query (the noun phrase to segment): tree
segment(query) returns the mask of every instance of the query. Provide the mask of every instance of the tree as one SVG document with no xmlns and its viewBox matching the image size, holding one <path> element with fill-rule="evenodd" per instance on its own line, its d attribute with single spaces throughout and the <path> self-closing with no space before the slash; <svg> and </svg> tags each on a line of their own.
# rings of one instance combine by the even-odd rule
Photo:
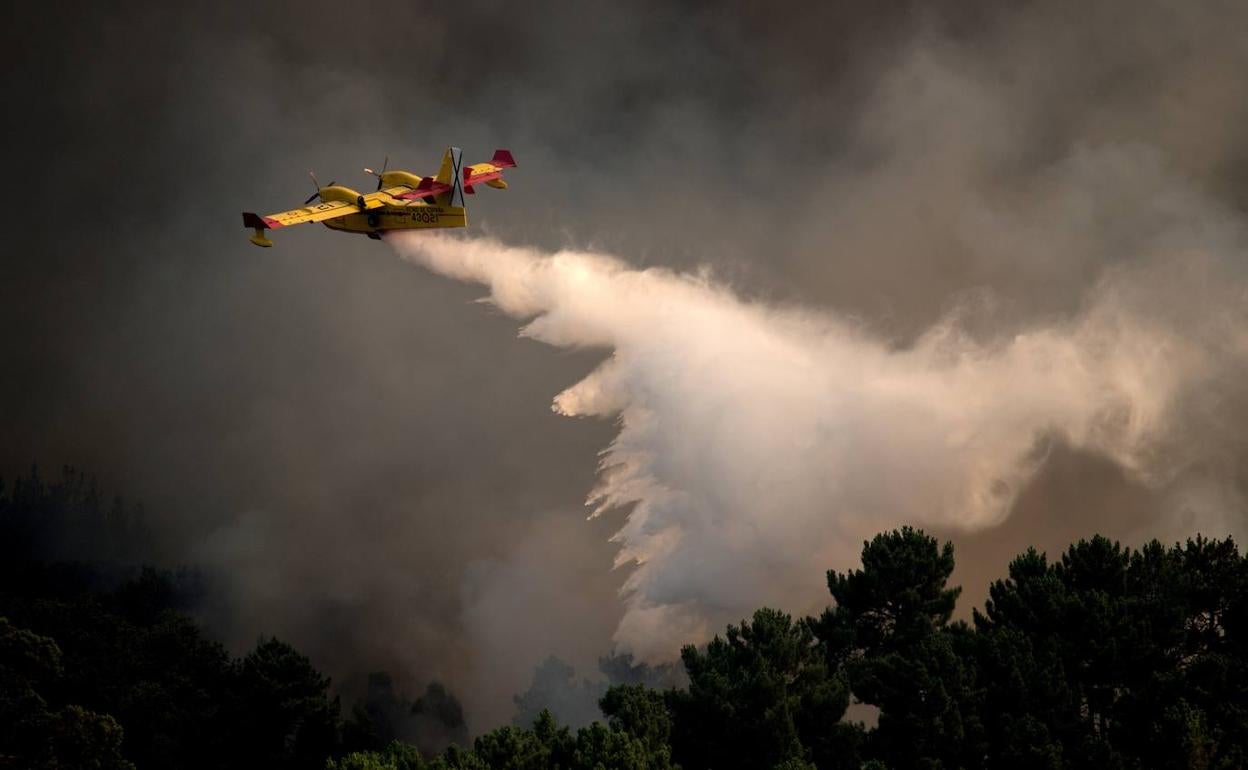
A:
<svg viewBox="0 0 1248 770">
<path fill-rule="evenodd" d="M 836 604 L 823 614 L 817 627 L 818 634 L 837 664 L 855 651 L 882 652 L 903 648 L 945 626 L 951 617 L 961 588 L 947 588 L 947 581 L 954 569 L 953 545 L 947 541 L 941 548 L 935 539 L 911 527 L 877 535 L 863 546 L 862 569 L 842 574 L 831 570 L 827 573 L 828 588 Z"/>
<path fill-rule="evenodd" d="M 232 711 L 237 720 L 234 726 L 241 740 L 237 748 L 248 757 L 247 763 L 279 768 L 321 768 L 338 742 L 339 699 L 327 697 L 330 680 L 314 669 L 308 659 L 286 643 L 271 638 L 261 641 L 253 652 L 234 664 L 231 691 Z"/>
<path fill-rule="evenodd" d="M 728 627 L 725 637 L 715 637 L 702 652 L 692 646 L 683 648 L 682 658 L 690 679 L 688 691 L 671 691 L 670 707 L 675 720 L 674 748 L 676 760 L 685 768 L 769 768 L 794 758 L 807 759 L 801 728 L 807 728 L 811 737 L 839 722 L 848 704 L 848 693 L 841 679 L 829 674 L 825 657 L 806 623 L 794 623 L 788 614 L 765 608 L 755 613 L 752 621 Z"/>
<path fill-rule="evenodd" d="M 600 702 L 600 708 L 607 718 L 610 727 L 630 735 L 642 741 L 653 751 L 657 752 L 667 747 L 670 743 L 672 731 L 672 718 L 664 694 L 643 685 L 618 685 L 610 687 Z"/>
<path fill-rule="evenodd" d="M 67 705 L 58 709 L 51 708 L 40 692 L 54 689 L 63 675 L 61 651 L 52 639 L 13 626 L 6 618 L 0 617 L 0 767 L 27 767 L 33 770 L 91 768 L 98 770 L 133 770 L 134 766 L 122 757 L 123 729 L 113 717 L 88 710 L 77 705 Z"/>
<path fill-rule="evenodd" d="M 880 709 L 878 725 L 867 737 L 867 753 L 891 766 L 956 765 L 977 752 L 981 733 L 975 714 L 975 670 L 964 663 L 965 650 L 970 647 L 967 629 L 948 627 L 960 589 L 946 587 L 955 566 L 952 543 L 942 545 L 920 530 L 906 527 L 879 535 L 864 544 L 861 569 L 844 573 L 828 571 L 828 588 L 836 603 L 810 624 L 822 644 L 828 666 L 843 673 L 855 697 Z"/>
<path fill-rule="evenodd" d="M 428 765 L 429 770 L 496 770 L 478 757 L 474 751 L 464 749 L 456 745 L 451 745 L 445 752 Z"/>
<path fill-rule="evenodd" d="M 950 767 L 973 766 L 975 757 L 982 756 L 983 731 L 980 724 L 975 669 L 968 659 L 973 642 L 968 628 L 958 626 L 936 631 L 914 641 L 905 649 L 867 655 L 847 665 L 847 676 L 854 694 L 862 701 L 880 708 L 877 726 L 867 737 L 868 755 L 883 760 L 889 767 Z"/>
<path fill-rule="evenodd" d="M 452 744 L 465 746 L 469 743 L 463 709 L 457 698 L 439 682 L 429 682 L 424 693 L 413 702 L 396 692 L 392 677 L 386 672 L 369 673 L 366 693 L 362 701 L 354 705 L 342 728 L 342 749 L 348 752 L 377 753 L 397 744 L 413 744 L 426 756 L 436 755 Z"/>
<path fill-rule="evenodd" d="M 442 683 L 435 681 L 427 685 L 424 694 L 413 703 L 410 710 L 413 718 L 413 731 L 412 740 L 422 749 L 432 753 L 443 750 L 450 745 L 468 746 L 468 731 L 462 706 L 459 701 Z"/>
<path fill-rule="evenodd" d="M 228 656 L 220 645 L 205 639 L 190 618 L 162 606 L 160 598 L 176 594 L 161 587 L 167 576 L 152 572 L 111 592 L 92 590 L 96 579 L 78 569 L 30 566 L 0 594 L 0 610 L 22 625 L 57 641 L 63 673 L 55 690 L 55 706 L 76 705 L 95 713 L 109 715 L 125 728 L 122 749 L 126 758 L 143 766 L 176 767 L 212 767 L 226 764 L 225 753 L 232 748 L 229 733 L 218 720 L 226 697 Z M 182 747 L 195 745 L 198 751 L 188 754 Z"/>
<path fill-rule="evenodd" d="M 600 703 L 601 710 L 607 717 L 610 729 L 628 736 L 638 743 L 645 761 L 641 766 L 658 770 L 670 767 L 672 762 L 671 736 L 673 728 L 672 718 L 665 695 L 644 685 L 619 685 L 609 688 Z"/>
<path fill-rule="evenodd" d="M 112 716 L 93 712 L 76 705 L 69 705 L 56 712 L 50 720 L 51 736 L 50 744 L 56 756 L 56 760 L 48 768 L 76 768 L 96 770 L 133 770 L 135 766 L 123 758 L 121 752 L 124 734 L 121 726 Z"/>
<path fill-rule="evenodd" d="M 1169 549 L 1154 541 L 1135 552 L 1099 536 L 1073 544 L 1054 565 L 1032 549 L 1011 563 L 1007 579 L 994 582 L 983 614 L 975 613 L 978 664 L 985 687 L 984 719 L 990 736 L 997 737 L 989 753 L 1010 761 L 1021 750 L 1039 766 L 1053 767 L 1057 756 L 1069 767 L 1120 766 L 1239 767 L 1248 759 L 1248 676 L 1241 612 L 1248 595 L 1248 565 L 1231 540 L 1211 541 L 1200 537 Z"/>
<path fill-rule="evenodd" d="M 542 711 L 531 730 L 510 726 L 502 727 L 478 737 L 474 743 L 473 753 L 483 766 L 496 770 L 546 770 L 552 768 L 572 768 L 575 749 L 575 740 L 567 728 L 558 726 L 549 711 Z"/>
<path fill-rule="evenodd" d="M 12 485 L 0 484 L 0 558 L 5 562 L 23 564 L 42 561 L 79 560 L 104 563 L 133 562 L 150 556 L 152 552 L 152 537 L 141 505 L 127 506 L 119 496 L 115 498 L 111 507 L 106 506 L 97 480 L 70 466 L 62 466 L 59 480 L 45 481 L 37 467 L 32 467 L 28 474 L 14 479 Z"/>
<path fill-rule="evenodd" d="M 331 758 L 326 762 L 325 770 L 424 770 L 427 766 L 416 747 L 393 740 L 384 750 L 378 751 L 352 752 L 336 760 Z"/>
</svg>

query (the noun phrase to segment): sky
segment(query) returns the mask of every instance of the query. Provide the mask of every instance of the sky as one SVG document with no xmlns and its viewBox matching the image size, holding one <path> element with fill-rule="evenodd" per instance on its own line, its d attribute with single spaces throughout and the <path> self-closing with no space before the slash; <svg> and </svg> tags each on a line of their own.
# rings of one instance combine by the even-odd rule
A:
<svg viewBox="0 0 1248 770">
<path fill-rule="evenodd" d="M 694 369 L 679 337 L 626 320 L 604 335 L 517 333 L 558 306 L 476 302 L 499 288 L 498 276 L 435 275 L 389 245 L 309 226 L 276 233 L 268 251 L 249 244 L 238 213 L 289 209 L 312 192 L 306 172 L 368 190 L 367 165 L 431 172 L 449 143 L 473 163 L 506 146 L 519 160 L 507 191 L 483 190 L 469 201 L 472 237 L 540 259 L 561 253 L 598 255 L 663 286 L 697 284 L 716 304 L 817 358 L 843 337 L 880 360 L 921 362 L 895 371 L 929 403 L 972 404 L 948 420 L 1005 441 L 1010 490 L 978 517 L 911 480 L 924 461 L 899 435 L 891 402 L 852 401 L 861 419 L 851 465 L 864 512 L 900 489 L 894 508 L 824 532 L 828 551 L 785 560 L 786 550 L 826 519 L 750 520 L 772 536 L 768 553 L 705 546 L 685 581 L 650 581 L 652 601 L 700 602 L 701 633 L 742 614 L 723 586 L 800 613 L 821 593 L 825 568 L 849 569 L 863 536 L 912 521 L 956 542 L 964 615 L 1014 555 L 1031 543 L 1053 552 L 1096 531 L 1131 542 L 1248 530 L 1248 88 L 1243 3 L 1105 2 L 807 4 L 494 2 L 393 4 L 355 13 L 333 3 L 118 4 L 53 15 L 15 6 L 5 12 L 5 166 L 12 189 L 0 267 L 1 473 L 73 463 L 152 510 L 166 562 L 202 564 L 221 584 L 204 622 L 236 652 L 268 633 L 290 640 L 346 688 L 384 667 L 412 691 L 436 677 L 463 698 L 474 730 L 505 720 L 537 663 L 554 653 L 584 671 L 623 641 L 659 657 L 672 643 L 633 623 L 623 635 L 629 576 L 677 574 L 616 565 L 637 501 L 586 520 L 604 449 L 631 433 L 628 411 L 551 409 L 552 401 L 609 361 L 663 339 L 687 391 L 640 379 L 673 406 L 666 424 L 696 437 L 749 425 L 750 447 L 805 428 L 819 409 L 774 410 L 772 423 L 681 420 L 713 383 L 724 414 L 743 415 L 778 392 L 730 345 L 723 366 Z M 1074 341 L 1077 354 L 1028 379 L 977 377 L 1022 340 Z M 678 491 L 717 490 L 746 452 L 696 460 Z M 979 390 L 952 388 L 937 355 L 953 340 Z M 871 367 L 856 355 L 824 375 L 830 393 Z M 747 580 L 771 560 L 788 564 L 781 581 Z M 953 461 L 927 469 L 942 483 L 970 466 Z M 1105 382 L 1130 393 L 1102 407 Z M 813 517 L 813 491 L 789 507 Z M 1005 409 L 1052 400 L 1054 410 Z"/>
</svg>

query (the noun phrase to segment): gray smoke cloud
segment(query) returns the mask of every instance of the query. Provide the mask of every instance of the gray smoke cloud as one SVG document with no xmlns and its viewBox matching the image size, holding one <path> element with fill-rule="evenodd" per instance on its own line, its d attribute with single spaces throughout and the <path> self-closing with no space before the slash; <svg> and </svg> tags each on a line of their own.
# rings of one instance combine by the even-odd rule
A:
<svg viewBox="0 0 1248 770">
<path fill-rule="evenodd" d="M 616 591 L 636 573 L 611 569 L 626 510 L 585 522 L 581 501 L 598 482 L 597 453 L 617 436 L 610 420 L 569 420 L 548 410 L 551 398 L 599 367 L 606 348 L 572 351 L 514 337 L 515 320 L 469 305 L 481 291 L 410 269 L 377 244 L 308 227 L 281 233 L 273 251 L 248 245 L 237 212 L 284 209 L 307 196 L 306 171 L 364 188 L 369 179 L 353 169 L 382 162 L 427 174 L 447 143 L 463 146 L 472 161 L 509 146 L 520 161 L 509 190 L 473 196 L 472 227 L 543 255 L 567 249 L 613 255 L 631 268 L 663 267 L 680 276 L 710 266 L 707 290 L 760 315 L 847 328 L 882 361 L 922 360 L 921 350 L 973 351 L 975 360 L 999 361 L 1020 334 L 1078 340 L 1076 360 L 1100 343 L 1127 362 L 1150 360 L 1120 339 L 1161 340 L 1169 364 L 1138 392 L 1094 394 L 1089 404 L 1153 403 L 1157 411 L 1114 411 L 1082 436 L 1046 432 L 991 526 L 969 533 L 951 524 L 966 603 L 1027 543 L 1053 549 L 1097 529 L 1127 539 L 1182 537 L 1200 526 L 1242 532 L 1247 409 L 1242 381 L 1243 210 L 1248 203 L 1245 7 L 1234 2 L 966 3 L 940 11 L 915 3 L 821 4 L 786 14 L 756 4 L 462 3 L 452 8 L 412 4 L 359 14 L 312 3 L 99 6 L 57 16 L 17 7 L 5 26 L 6 174 L 32 205 L 5 209 L 6 245 L 0 264 L 0 400 L 6 415 L 0 469 L 74 462 L 157 514 L 164 560 L 198 562 L 222 576 L 223 596 L 208 620 L 236 651 L 273 632 L 303 648 L 344 687 L 363 691 L 365 671 L 388 668 L 409 695 L 437 677 L 463 698 L 474 731 L 507 721 L 536 664 L 553 654 L 590 673 L 625 615 Z M 1086 382 L 1124 382 L 1095 355 Z M 820 592 L 824 562 L 796 590 Z M 934 523 L 941 505 L 905 500 Z"/>
</svg>

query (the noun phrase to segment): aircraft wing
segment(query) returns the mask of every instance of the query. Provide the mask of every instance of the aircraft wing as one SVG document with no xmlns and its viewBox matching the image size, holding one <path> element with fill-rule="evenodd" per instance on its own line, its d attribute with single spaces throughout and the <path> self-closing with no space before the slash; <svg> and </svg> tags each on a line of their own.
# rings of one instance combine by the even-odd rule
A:
<svg viewBox="0 0 1248 770">
<path fill-rule="evenodd" d="M 351 213 L 358 210 L 356 205 L 340 201 L 331 201 L 318 203 L 297 209 L 271 214 L 261 217 L 257 215 L 247 213 L 243 214 L 245 226 L 271 229 L 309 222 L 317 222 Z"/>
</svg>

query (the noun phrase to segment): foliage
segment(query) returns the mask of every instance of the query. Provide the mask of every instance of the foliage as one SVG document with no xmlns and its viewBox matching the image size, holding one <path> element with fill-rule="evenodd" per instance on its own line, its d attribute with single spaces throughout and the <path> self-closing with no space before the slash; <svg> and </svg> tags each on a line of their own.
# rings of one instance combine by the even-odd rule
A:
<svg viewBox="0 0 1248 770">
<path fill-rule="evenodd" d="M 96 713 L 73 704 L 53 709 L 40 693 L 53 691 L 63 676 L 62 653 L 52 639 L 13 626 L 6 618 L 0 617 L 0 767 L 21 766 L 32 768 L 66 768 L 89 767 L 104 770 L 133 770 L 134 766 L 121 757 L 123 729 L 111 716 Z"/>
<path fill-rule="evenodd" d="M 331 758 L 325 764 L 326 770 L 423 770 L 428 767 L 415 747 L 398 741 L 392 741 L 383 751 L 350 752 L 338 760 Z"/>
<path fill-rule="evenodd" d="M 264 766 L 286 768 L 319 767 L 338 742 L 338 700 L 328 698 L 329 680 L 314 669 L 309 660 L 287 644 L 275 639 L 260 641 L 255 650 L 231 666 L 230 702 L 232 715 L 237 721 L 237 728 L 252 757 Z"/>
<path fill-rule="evenodd" d="M 827 575 L 828 588 L 836 604 L 824 613 L 817 626 L 818 635 L 827 647 L 833 663 L 838 664 L 856 652 L 885 653 L 906 648 L 925 639 L 948 623 L 961 589 L 946 587 L 954 568 L 953 548 L 950 542 L 939 548 L 936 540 L 913 528 L 905 527 L 900 530 L 881 534 L 863 544 L 862 569 L 842 574 L 830 570 Z"/>
<path fill-rule="evenodd" d="M 947 585 L 954 568 L 953 547 L 910 527 L 880 534 L 864 544 L 861 569 L 827 573 L 832 605 L 817 618 L 800 619 L 765 607 L 705 645 L 682 650 L 683 667 L 650 668 L 618 655 L 600 661 L 604 682 L 578 680 L 571 668 L 552 658 L 540 667 L 530 690 L 516 699 L 524 721 L 481 734 L 468 748 L 468 730 L 459 700 L 435 681 L 414 701 L 399 694 L 385 672 L 371 674 L 367 693 L 344 720 L 330 681 L 291 645 L 266 637 L 242 658 L 233 658 L 184 614 L 199 586 L 193 573 L 132 568 L 114 561 L 131 552 L 124 538 L 143 531 L 131 508 L 103 506 L 95 483 L 69 469 L 53 484 L 33 472 L 0 491 L 0 570 L 0 768 L 221 768 L 243 766 L 340 770 L 636 770 L 904 768 L 1238 768 L 1248 765 L 1248 562 L 1232 541 L 1197 538 L 1168 547 L 1154 541 L 1134 550 L 1100 536 L 1077 542 L 1054 560 L 1032 549 L 1018 555 L 969 624 L 950 622 L 960 589 Z M 845 719 L 851 700 L 879 709 L 872 728 Z M 56 528 L 79 524 L 102 542 L 93 555 L 84 540 L 57 536 Z M 604 717 L 572 726 L 549 710 L 551 704 Z M 92 556 L 91 563 L 54 561 L 75 554 Z"/>
<path fill-rule="evenodd" d="M 369 675 L 367 691 L 363 700 L 355 705 L 343 725 L 342 749 L 347 752 L 363 753 L 387 751 L 396 745 L 414 744 L 430 754 L 442 751 L 452 744 L 465 746 L 469 743 L 462 705 L 440 682 L 429 682 L 424 693 L 413 702 L 395 692 L 392 678 L 385 672 L 374 672 Z"/>
<path fill-rule="evenodd" d="M 880 708 L 877 727 L 858 742 L 864 754 L 894 767 L 967 766 L 980 754 L 980 730 L 974 706 L 974 667 L 967 662 L 968 641 L 964 628 L 948 625 L 961 588 L 948 588 L 947 581 L 955 568 L 951 543 L 942 545 L 922 532 L 908 527 L 878 535 L 863 545 L 862 569 L 842 574 L 829 570 L 827 587 L 836 603 L 811 624 L 824 646 L 829 665 L 841 671 L 858 701 Z"/>
<path fill-rule="evenodd" d="M 996 753 L 1040 758 L 1036 766 L 1056 766 L 1057 757 L 1069 767 L 1085 767 L 1101 761 L 1112 766 L 1241 767 L 1248 759 L 1248 685 L 1248 563 L 1231 540 L 1213 541 L 1199 537 L 1168 549 L 1154 541 L 1136 552 L 1099 536 L 1075 544 L 1053 565 L 1033 549 L 1011 563 L 1008 578 L 993 583 L 984 614 L 975 613 L 979 664 L 984 674 L 985 720 Z"/>
<path fill-rule="evenodd" d="M 804 760 L 818 733 L 840 722 L 850 698 L 844 681 L 827 666 L 826 658 L 807 623 L 794 622 L 789 615 L 772 609 L 759 609 L 750 622 L 728 627 L 724 637 L 715 637 L 702 652 L 693 647 L 685 647 L 681 655 L 690 679 L 688 690 L 671 692 L 669 698 L 676 728 L 674 746 L 677 761 L 684 767 L 749 768 L 772 767 L 792 759 Z"/>
<path fill-rule="evenodd" d="M 142 505 L 128 505 L 120 495 L 110 500 L 100 488 L 98 480 L 70 466 L 63 466 L 58 480 L 44 480 L 37 467 L 7 483 L 0 479 L 0 529 L 5 535 L 0 541 L 0 563 L 20 563 L 65 560 L 86 560 L 107 563 L 135 563 L 150 559 L 153 553 L 152 535 Z"/>
</svg>

